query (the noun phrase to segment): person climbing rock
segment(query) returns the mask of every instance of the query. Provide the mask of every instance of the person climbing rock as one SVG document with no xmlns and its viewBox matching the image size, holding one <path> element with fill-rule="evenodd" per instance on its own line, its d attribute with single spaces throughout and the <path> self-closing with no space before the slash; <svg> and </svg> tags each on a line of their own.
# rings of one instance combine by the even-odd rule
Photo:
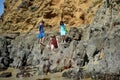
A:
<svg viewBox="0 0 120 80">
<path fill-rule="evenodd" d="M 44 21 L 42 20 L 39 25 L 38 27 L 39 33 L 37 36 L 37 38 L 40 38 L 40 44 L 42 45 L 44 41 L 45 36 L 44 31 Z"/>
<path fill-rule="evenodd" d="M 59 42 L 58 44 L 58 40 L 55 35 L 51 35 L 50 39 L 49 44 L 50 49 L 53 50 L 56 48 L 58 48 Z"/>
<path fill-rule="evenodd" d="M 60 32 L 62 39 L 63 44 L 65 41 L 65 36 L 67 32 L 66 31 L 66 26 L 63 21 L 60 21 Z"/>
</svg>

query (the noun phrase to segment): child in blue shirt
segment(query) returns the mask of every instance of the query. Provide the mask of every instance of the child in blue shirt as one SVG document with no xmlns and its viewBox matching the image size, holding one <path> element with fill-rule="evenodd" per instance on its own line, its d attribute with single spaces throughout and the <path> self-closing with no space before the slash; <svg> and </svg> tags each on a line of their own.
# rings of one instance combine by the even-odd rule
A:
<svg viewBox="0 0 120 80">
<path fill-rule="evenodd" d="M 44 21 L 41 21 L 38 27 L 39 31 L 38 38 L 40 38 L 40 43 L 41 45 L 44 41 L 45 36 L 44 31 Z"/>
</svg>

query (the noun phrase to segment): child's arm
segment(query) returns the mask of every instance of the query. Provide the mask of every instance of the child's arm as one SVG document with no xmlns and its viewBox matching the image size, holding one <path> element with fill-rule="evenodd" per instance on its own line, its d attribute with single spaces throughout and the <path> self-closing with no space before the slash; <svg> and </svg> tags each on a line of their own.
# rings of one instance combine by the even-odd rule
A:
<svg viewBox="0 0 120 80">
<path fill-rule="evenodd" d="M 58 37 L 57 39 L 56 37 L 58 48 L 59 46 Z"/>
</svg>

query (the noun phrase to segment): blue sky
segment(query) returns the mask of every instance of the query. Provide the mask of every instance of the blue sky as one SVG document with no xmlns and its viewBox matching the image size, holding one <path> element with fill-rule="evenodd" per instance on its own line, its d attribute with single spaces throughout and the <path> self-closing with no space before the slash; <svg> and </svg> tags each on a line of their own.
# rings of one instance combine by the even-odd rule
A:
<svg viewBox="0 0 120 80">
<path fill-rule="evenodd" d="M 4 7 L 3 2 L 6 0 L 0 0 L 0 17 L 2 15 L 4 11 Z"/>
</svg>

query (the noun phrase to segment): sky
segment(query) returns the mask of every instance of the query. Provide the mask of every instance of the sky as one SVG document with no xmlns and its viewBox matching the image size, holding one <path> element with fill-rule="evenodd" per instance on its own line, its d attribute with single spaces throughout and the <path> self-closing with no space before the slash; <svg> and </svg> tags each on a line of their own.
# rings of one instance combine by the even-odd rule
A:
<svg viewBox="0 0 120 80">
<path fill-rule="evenodd" d="M 4 12 L 4 4 L 3 4 L 5 0 L 0 0 L 0 17 Z"/>
</svg>

